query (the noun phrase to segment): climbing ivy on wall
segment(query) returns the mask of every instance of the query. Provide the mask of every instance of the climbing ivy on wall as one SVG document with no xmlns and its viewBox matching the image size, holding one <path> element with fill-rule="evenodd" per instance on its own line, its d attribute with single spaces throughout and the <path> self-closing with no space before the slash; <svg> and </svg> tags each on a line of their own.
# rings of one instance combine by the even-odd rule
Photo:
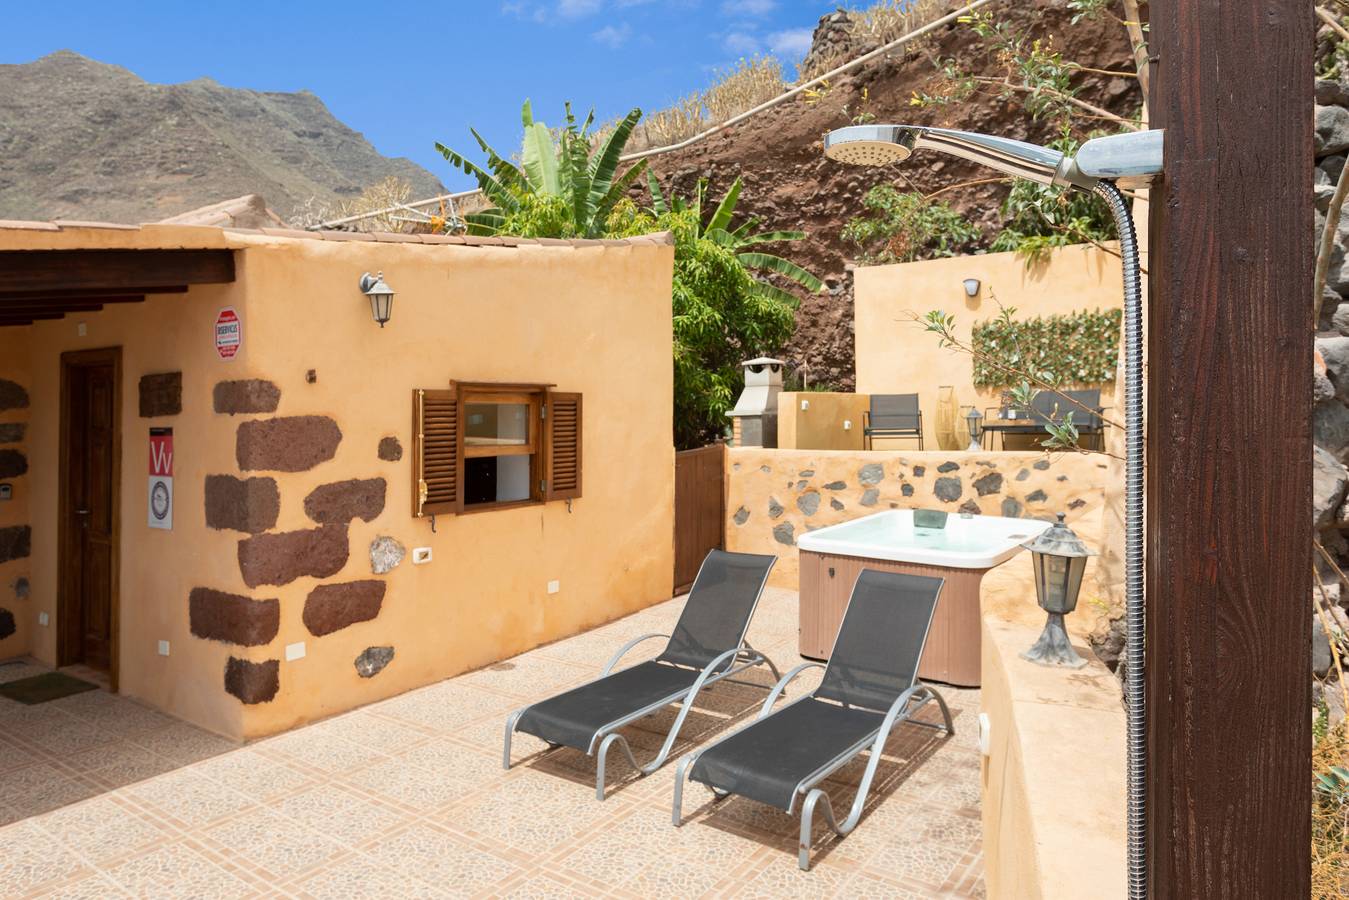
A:
<svg viewBox="0 0 1349 900">
<path fill-rule="evenodd" d="M 1033 373 L 1046 383 L 1059 385 L 1113 382 L 1115 375 L 1122 310 L 1114 309 L 1105 311 L 1084 311 L 1018 321 L 1005 317 L 975 323 L 972 330 L 972 345 L 974 352 L 974 384 L 978 387 L 1009 387 L 1021 380 L 996 363 L 1001 362 L 1012 368 Z"/>
</svg>

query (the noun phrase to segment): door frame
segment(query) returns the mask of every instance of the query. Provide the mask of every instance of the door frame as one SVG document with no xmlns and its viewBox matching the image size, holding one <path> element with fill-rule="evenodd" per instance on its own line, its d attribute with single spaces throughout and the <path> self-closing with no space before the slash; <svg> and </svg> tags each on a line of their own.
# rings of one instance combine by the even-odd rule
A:
<svg viewBox="0 0 1349 900">
<path fill-rule="evenodd" d="M 70 463 L 71 369 L 109 363 L 113 371 L 113 433 L 111 491 L 110 629 L 109 672 L 110 691 L 117 692 L 120 656 L 120 566 L 122 441 L 122 347 L 69 351 L 61 354 L 58 468 L 57 648 L 57 666 L 69 665 L 75 657 L 80 625 L 78 599 L 72 596 L 69 572 L 78 550 L 73 541 L 74 533 L 70 526 L 72 515 L 69 481 Z"/>
</svg>

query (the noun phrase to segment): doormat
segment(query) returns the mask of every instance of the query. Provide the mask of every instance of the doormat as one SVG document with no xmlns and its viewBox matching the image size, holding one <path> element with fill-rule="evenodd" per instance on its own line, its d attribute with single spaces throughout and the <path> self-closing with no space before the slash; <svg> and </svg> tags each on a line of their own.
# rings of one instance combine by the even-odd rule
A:
<svg viewBox="0 0 1349 900">
<path fill-rule="evenodd" d="M 36 705 L 92 690 L 98 689 L 98 685 L 58 672 L 50 672 L 39 675 L 0 684 L 0 696 L 28 705 Z"/>
</svg>

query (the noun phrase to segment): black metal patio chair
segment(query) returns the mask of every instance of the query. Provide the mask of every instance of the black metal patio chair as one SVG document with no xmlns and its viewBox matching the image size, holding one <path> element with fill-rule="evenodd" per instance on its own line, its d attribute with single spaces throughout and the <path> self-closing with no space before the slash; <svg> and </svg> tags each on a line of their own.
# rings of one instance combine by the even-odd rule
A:
<svg viewBox="0 0 1349 900">
<path fill-rule="evenodd" d="M 512 734 L 518 730 L 544 740 L 552 748 L 568 746 L 597 757 L 596 797 L 605 799 L 605 761 L 610 747 L 616 743 L 641 776 L 652 773 L 666 761 L 700 689 L 725 679 L 763 689 L 768 687 L 729 678 L 751 667 L 766 664 L 776 680 L 780 675 L 773 662 L 747 644 L 745 635 L 776 556 L 712 550 L 702 564 L 672 634 L 646 634 L 624 644 L 608 662 L 600 678 L 511 713 L 506 720 L 503 765 L 510 769 Z M 682 705 L 657 756 L 645 765 L 639 765 L 618 729 L 676 702 Z M 635 644 L 655 637 L 669 638 L 664 651 L 655 658 L 615 672 L 614 667 Z"/>
<path fill-rule="evenodd" d="M 864 569 L 857 579 L 819 689 L 773 712 L 772 705 L 789 682 L 803 670 L 821 663 L 807 663 L 792 670 L 774 686 L 754 723 L 680 759 L 675 777 L 672 817 L 675 827 L 682 825 L 682 790 L 686 776 L 711 788 L 718 798 L 736 794 L 792 813 L 802 798 L 798 865 L 809 869 L 813 813 L 820 804 L 829 827 L 841 837 L 851 832 L 859 821 L 885 744 L 895 726 L 904 722 L 954 733 L 951 716 L 943 697 L 916 678 L 920 660 L 944 579 Z M 817 785 L 866 750 L 870 757 L 847 818 L 837 823 L 827 793 Z M 940 707 L 945 726 L 911 718 L 934 699 Z"/>
<path fill-rule="evenodd" d="M 870 409 L 864 412 L 864 449 L 871 450 L 873 437 L 918 439 L 918 450 L 923 449 L 922 417 L 918 394 L 899 394 L 891 395 L 873 394 L 870 398 Z"/>
</svg>

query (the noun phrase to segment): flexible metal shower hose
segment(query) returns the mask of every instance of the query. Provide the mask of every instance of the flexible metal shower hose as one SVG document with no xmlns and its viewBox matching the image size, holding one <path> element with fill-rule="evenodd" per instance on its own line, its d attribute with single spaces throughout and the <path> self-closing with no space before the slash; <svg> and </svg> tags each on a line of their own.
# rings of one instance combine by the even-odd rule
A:
<svg viewBox="0 0 1349 900">
<path fill-rule="evenodd" d="M 1147 893 L 1147 863 L 1145 850 L 1146 744 L 1144 696 L 1144 671 L 1145 619 L 1143 571 L 1144 446 L 1142 376 L 1142 303 L 1139 252 L 1134 224 L 1127 199 L 1114 183 L 1102 181 L 1093 190 L 1108 203 L 1117 226 L 1123 270 L 1124 320 L 1125 429 L 1126 435 L 1125 466 L 1125 697 L 1126 701 L 1128 897 L 1132 900 L 1145 900 Z"/>
</svg>

